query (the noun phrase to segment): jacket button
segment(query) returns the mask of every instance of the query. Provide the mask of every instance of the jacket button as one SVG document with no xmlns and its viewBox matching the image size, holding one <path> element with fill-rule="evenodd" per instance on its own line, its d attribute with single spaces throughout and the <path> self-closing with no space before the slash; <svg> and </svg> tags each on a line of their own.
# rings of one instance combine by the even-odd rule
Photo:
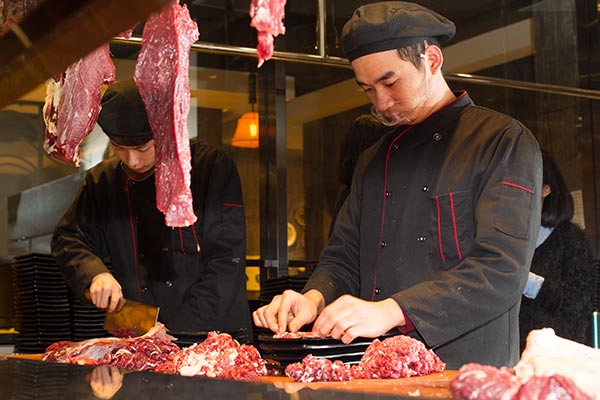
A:
<svg viewBox="0 0 600 400">
<path fill-rule="evenodd" d="M 169 250 L 169 248 L 167 247 L 165 247 L 160 250 L 164 253 L 167 253 Z"/>
<path fill-rule="evenodd" d="M 172 287 L 173 285 L 172 281 L 166 281 L 165 284 L 167 287 Z"/>
<path fill-rule="evenodd" d="M 399 149 L 399 145 L 398 144 L 394 144 L 392 148 L 394 149 L 392 150 L 398 150 Z"/>
<path fill-rule="evenodd" d="M 149 288 L 146 286 L 145 286 L 141 288 L 141 291 L 144 293 L 148 292 Z"/>
<path fill-rule="evenodd" d="M 381 293 L 381 289 L 379 288 L 375 288 L 375 291 L 374 291 L 376 295 L 380 295 Z"/>
<path fill-rule="evenodd" d="M 380 247 L 382 248 L 386 247 L 387 243 L 385 241 L 381 241 L 380 243 Z"/>
<path fill-rule="evenodd" d="M 138 259 L 140 259 L 140 260 L 144 259 L 144 253 L 139 253 L 138 255 Z"/>
<path fill-rule="evenodd" d="M 420 242 L 424 242 L 426 241 L 426 237 L 424 236 L 420 236 L 416 239 Z"/>
<path fill-rule="evenodd" d="M 393 194 L 389 191 L 385 191 L 387 192 L 385 194 L 386 198 L 388 198 Z"/>
<path fill-rule="evenodd" d="M 431 188 L 427 186 L 423 186 L 421 190 L 423 191 L 421 192 L 428 192 L 430 189 Z"/>
<path fill-rule="evenodd" d="M 435 134 L 434 132 L 433 139 L 434 141 L 438 142 L 442 139 L 442 135 L 440 133 L 436 132 Z"/>
</svg>

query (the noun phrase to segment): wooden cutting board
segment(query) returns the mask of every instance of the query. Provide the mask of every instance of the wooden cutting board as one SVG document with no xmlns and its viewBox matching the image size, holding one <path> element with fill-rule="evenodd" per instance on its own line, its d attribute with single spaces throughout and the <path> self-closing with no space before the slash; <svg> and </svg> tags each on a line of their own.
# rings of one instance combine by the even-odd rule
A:
<svg viewBox="0 0 600 400">
<path fill-rule="evenodd" d="M 265 383 L 271 383 L 276 387 L 284 390 L 288 393 L 293 393 L 305 388 L 313 390 L 323 389 L 388 395 L 450 399 L 452 397 L 449 390 L 449 383 L 459 372 L 455 370 L 448 370 L 441 373 L 433 374 L 425 376 L 397 379 L 363 379 L 344 382 L 321 382 L 307 383 L 295 382 L 286 377 L 264 377 L 260 380 Z"/>
</svg>

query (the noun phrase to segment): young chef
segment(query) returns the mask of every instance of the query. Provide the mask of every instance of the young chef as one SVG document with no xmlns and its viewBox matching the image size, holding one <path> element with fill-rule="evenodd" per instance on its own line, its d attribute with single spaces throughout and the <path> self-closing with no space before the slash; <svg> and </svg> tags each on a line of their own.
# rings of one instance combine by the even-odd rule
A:
<svg viewBox="0 0 600 400">
<path fill-rule="evenodd" d="M 373 113 L 395 129 L 362 155 L 354 174 L 350 195 L 340 211 L 334 230 L 314 272 L 302 293 L 287 291 L 254 313 L 254 324 L 276 331 L 295 331 L 314 321 L 313 332 L 350 342 L 357 337 L 377 337 L 396 327 L 432 347 L 451 370 L 473 361 L 498 366 L 515 364 L 519 357 L 518 317 L 521 295 L 534 249 L 540 220 L 542 165 L 538 144 L 528 129 L 510 117 L 475 105 L 465 91 L 451 92 L 442 74 L 443 56 L 440 45 L 453 37 L 456 28 L 451 21 L 417 4 L 393 1 L 365 5 L 358 8 L 343 29 L 342 41 L 357 81 L 372 102 Z"/>
<path fill-rule="evenodd" d="M 170 228 L 165 225 L 164 216 L 156 207 L 155 166 L 155 147 L 143 102 L 133 80 L 113 84 L 102 97 L 102 109 L 97 121 L 109 138 L 117 156 L 104 161 L 87 172 L 79 194 L 56 228 L 52 241 L 52 253 L 69 285 L 77 295 L 83 297 L 86 289 L 90 290 L 92 303 L 100 309 L 114 310 L 122 297 L 160 306 L 159 319 L 171 331 L 202 331 L 215 330 L 230 331 L 246 328 L 251 338 L 251 321 L 245 285 L 245 221 L 240 181 L 234 162 L 221 151 L 198 143 L 191 146 L 191 188 L 197 223 L 185 228 Z"/>
</svg>

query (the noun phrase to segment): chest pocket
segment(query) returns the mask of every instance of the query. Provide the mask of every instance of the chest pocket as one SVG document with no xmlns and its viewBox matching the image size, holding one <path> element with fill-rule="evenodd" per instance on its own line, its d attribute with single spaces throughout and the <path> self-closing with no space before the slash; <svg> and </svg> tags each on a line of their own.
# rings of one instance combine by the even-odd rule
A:
<svg viewBox="0 0 600 400">
<path fill-rule="evenodd" d="M 197 254 L 201 252 L 201 247 L 198 236 L 194 229 L 194 225 L 186 227 L 180 228 L 176 228 L 174 232 L 174 249 L 176 253 L 180 253 L 184 255 L 190 255 Z"/>
<path fill-rule="evenodd" d="M 462 259 L 465 254 L 469 254 L 472 246 L 474 228 L 471 194 L 471 191 L 461 191 L 459 192 L 452 192 L 435 196 L 431 200 L 430 225 L 430 239 L 431 252 L 436 260 L 445 268 L 450 268 Z"/>
</svg>

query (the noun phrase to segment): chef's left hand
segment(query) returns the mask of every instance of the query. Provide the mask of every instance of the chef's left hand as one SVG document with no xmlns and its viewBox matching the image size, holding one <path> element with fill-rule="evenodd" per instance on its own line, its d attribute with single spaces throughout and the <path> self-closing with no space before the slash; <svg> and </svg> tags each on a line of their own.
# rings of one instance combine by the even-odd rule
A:
<svg viewBox="0 0 600 400">
<path fill-rule="evenodd" d="M 367 301 L 345 294 L 323 309 L 313 326 L 313 331 L 323 337 L 328 336 L 341 340 L 347 344 L 357 337 L 364 337 L 373 338 L 383 335 L 393 328 L 404 325 L 405 321 L 401 308 L 396 301 L 390 298 L 378 302 Z"/>
</svg>

